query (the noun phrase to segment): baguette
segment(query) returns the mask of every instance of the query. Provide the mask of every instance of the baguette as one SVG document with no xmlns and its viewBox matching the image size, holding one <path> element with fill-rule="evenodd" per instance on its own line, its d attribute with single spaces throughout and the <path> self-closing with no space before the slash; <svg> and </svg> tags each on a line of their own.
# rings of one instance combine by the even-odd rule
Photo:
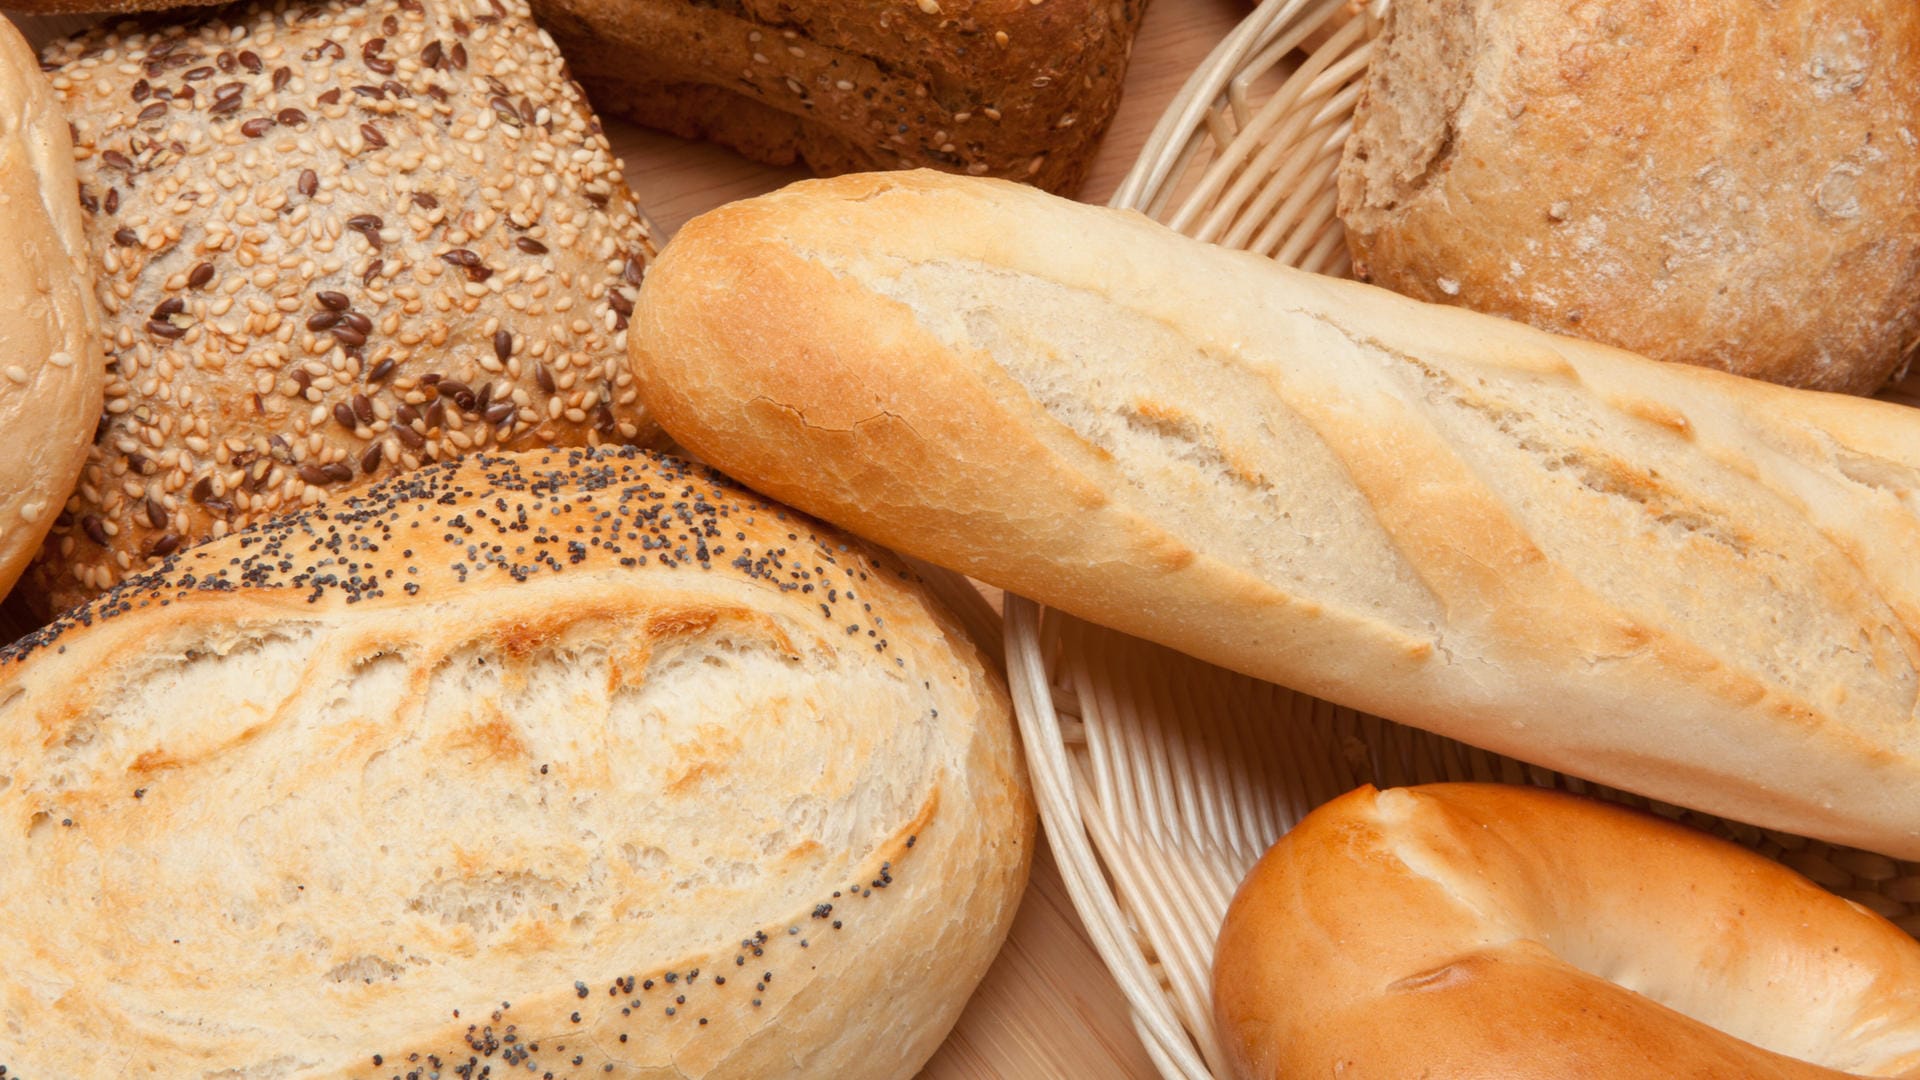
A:
<svg viewBox="0 0 1920 1080">
<path fill-rule="evenodd" d="M 1007 933 L 1027 875 L 1034 820 L 1004 687 L 978 650 L 900 561 L 682 463 L 629 449 L 473 456 L 408 472 L 349 497 L 187 550 L 0 653 L 0 954 L 0 1077 L 51 1080 L 140 1077 L 276 1080 L 533 1077 L 906 1079 L 937 1049 Z"/>
<path fill-rule="evenodd" d="M 1739 820 L 1911 858 L 1920 857 L 1920 752 L 1914 723 L 1919 646 L 1920 415 L 1888 404 L 1784 388 L 1680 366 L 1208 247 L 1132 214 L 1092 208 L 998 182 L 909 173 L 807 182 L 710 213 L 685 227 L 642 286 L 631 349 L 647 407 L 683 445 L 747 483 L 868 537 L 1081 616 L 1267 680 L 1590 779 Z"/>
</svg>

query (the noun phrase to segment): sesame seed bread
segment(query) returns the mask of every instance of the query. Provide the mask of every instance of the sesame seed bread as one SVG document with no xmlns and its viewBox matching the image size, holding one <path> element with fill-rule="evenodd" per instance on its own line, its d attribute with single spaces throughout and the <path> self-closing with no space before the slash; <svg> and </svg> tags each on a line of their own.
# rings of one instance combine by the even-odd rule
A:
<svg viewBox="0 0 1920 1080">
<path fill-rule="evenodd" d="M 1920 717 L 1920 412 L 1877 401 L 1800 391 L 1620 351 L 1197 243 L 1136 215 L 1076 204 L 1016 185 L 917 172 L 810 181 L 708 213 L 683 228 L 651 271 L 636 312 L 633 354 L 650 410 L 689 450 L 755 488 L 887 545 L 1087 618 L 1261 678 L 1586 778 L 1746 822 L 1909 858 L 1920 857 Z"/>
<path fill-rule="evenodd" d="M 1657 359 L 1699 364 L 1796 386 L 1871 394 L 1920 346 L 1920 5 L 1911 0 L 1616 1 L 1574 5 L 1561 0 L 1393 0 L 1340 165 L 1339 206 L 1357 276 L 1419 299 L 1463 306 L 1629 349 Z"/>
<path fill-rule="evenodd" d="M 1026 878 L 1035 823 L 1003 683 L 957 624 L 897 559 L 754 496 L 712 473 L 632 448 L 483 454 L 427 467 L 179 554 L 0 654 L 0 951 L 0 1063 L 7 1078 L 236 1077 L 281 1080 L 358 1077 L 906 1078 L 937 1049 L 1007 932 Z"/>
<path fill-rule="evenodd" d="M 550 42 L 521 4 L 497 0 L 334 1 L 237 8 L 196 21 L 111 24 L 48 47 L 44 58 L 76 133 L 77 172 L 109 335 L 107 415 L 80 482 L 29 581 L 55 611 L 96 593 L 180 546 L 362 484 L 371 476 L 474 450 L 642 441 L 654 436 L 622 361 L 626 316 L 653 243 L 603 134 Z"/>
<path fill-rule="evenodd" d="M 92 293 L 91 268 L 76 199 L 69 136 L 60 108 L 28 45 L 13 24 L 0 16 L 0 241 L 8 255 L 0 261 L 0 292 L 11 308 L 0 324 L 0 474 L 0 597 L 5 596 L 32 558 L 75 482 L 100 413 L 105 366 L 101 349 L 100 312 Z"/>
<path fill-rule="evenodd" d="M 597 108 L 685 137 L 713 139 L 762 162 L 784 166 L 800 159 L 819 174 L 922 166 L 1020 180 L 1063 194 L 1077 190 L 1120 99 L 1124 74 L 1146 0 L 912 0 L 876 5 L 814 0 L 785 4 L 731 2 L 692 4 L 676 0 L 538 0 L 534 10 L 579 73 Z"/>
<path fill-rule="evenodd" d="M 1612 1080 L 1840 1080 L 1845 1076 L 1920 1076 L 1920 944 L 1880 916 L 1745 848 L 1621 806 L 1533 788 L 1492 784 L 1441 784 L 1378 791 L 1363 787 L 1315 809 L 1259 861 L 1228 908 L 1214 960 L 1214 1013 L 1236 1077 L 1471 1077 L 1518 1080 L 1606 1077 Z"/>
</svg>

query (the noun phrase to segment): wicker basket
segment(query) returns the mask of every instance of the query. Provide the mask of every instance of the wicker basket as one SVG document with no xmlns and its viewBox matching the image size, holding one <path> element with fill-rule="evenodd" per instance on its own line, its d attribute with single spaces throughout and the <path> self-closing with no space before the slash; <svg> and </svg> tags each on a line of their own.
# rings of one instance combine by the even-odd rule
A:
<svg viewBox="0 0 1920 1080">
<path fill-rule="evenodd" d="M 1233 891 L 1259 855 L 1311 808 L 1364 782 L 1382 786 L 1443 780 L 1490 780 L 1560 787 L 1648 807 L 1648 802 L 1260 682 L 1008 596 L 1004 627 L 1008 672 L 1047 835 L 1074 903 L 1131 1005 L 1136 1029 L 1164 1077 L 1197 1080 L 1228 1075 L 1211 1023 L 1210 972 L 1214 939 Z M 1334 212 L 1334 177 L 1385 0 L 1266 0 L 1218 47 L 1171 105 L 1112 204 L 1136 209 L 1190 235 L 1323 273 L 1348 270 L 1343 234 Z M 1655 804 L 1652 809 L 1739 841 L 1920 933 L 1920 866 Z"/>
</svg>

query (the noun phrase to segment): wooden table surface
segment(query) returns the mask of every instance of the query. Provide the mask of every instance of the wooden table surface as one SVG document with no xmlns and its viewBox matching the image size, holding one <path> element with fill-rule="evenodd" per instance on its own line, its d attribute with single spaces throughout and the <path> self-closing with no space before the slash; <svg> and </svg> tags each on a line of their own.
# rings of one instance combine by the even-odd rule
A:
<svg viewBox="0 0 1920 1080">
<path fill-rule="evenodd" d="M 1005 947 L 949 1039 L 921 1074 L 922 1080 L 1150 1078 L 1156 1075 L 1131 1027 L 1124 1001 L 1090 943 L 1043 842 L 1037 850 L 1032 883 Z M 1120 111 L 1101 148 L 1081 198 L 1103 203 L 1125 174 L 1169 100 L 1215 44 L 1250 9 L 1246 0 L 1152 0 L 1135 46 Z M 769 191 L 806 175 L 801 169 L 768 169 L 711 145 L 691 143 L 612 122 L 608 132 L 633 187 L 657 226 L 669 234 L 692 216 L 728 201 Z M 16 20 L 35 43 L 89 20 L 21 17 Z M 17 629 L 0 618 L 0 629 Z"/>
</svg>

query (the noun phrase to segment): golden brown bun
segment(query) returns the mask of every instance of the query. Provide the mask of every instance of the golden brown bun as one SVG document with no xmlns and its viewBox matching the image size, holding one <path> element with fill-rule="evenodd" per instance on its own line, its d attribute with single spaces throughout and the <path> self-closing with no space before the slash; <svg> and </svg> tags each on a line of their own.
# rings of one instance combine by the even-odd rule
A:
<svg viewBox="0 0 1920 1080">
<path fill-rule="evenodd" d="M 1597 801 L 1525 787 L 1461 784 L 1350 792 L 1312 812 L 1261 859 L 1234 897 L 1218 941 L 1214 973 L 1215 1014 L 1224 1045 L 1241 1080 L 1292 1078 L 1621 1078 L 1625 1080 L 1835 1080 L 1844 1075 L 1920 1075 L 1920 945 L 1882 919 L 1754 853 L 1664 820 Z"/>
<path fill-rule="evenodd" d="M 762 162 L 786 165 L 799 159 L 820 174 L 921 166 L 1025 181 L 1059 193 L 1077 190 L 1120 100 L 1128 58 L 1147 0 L 892 0 L 878 5 L 836 0 L 699 4 L 676 0 L 539 0 L 534 9 L 586 83 L 598 108 L 686 137 L 711 138 Z"/>
<path fill-rule="evenodd" d="M 196 22 L 118 23 L 48 48 L 53 80 L 77 133 L 78 172 L 109 334 L 108 421 L 30 582 L 54 610 L 94 594 L 178 547 L 363 484 L 370 477 L 471 450 L 647 440 L 653 433 L 623 364 L 625 316 L 652 248 L 645 225 L 594 117 L 521 0 L 340 0 L 232 9 Z"/>
<path fill-rule="evenodd" d="M 1920 412 L 1884 403 L 1784 388 L 1639 356 L 1200 244 L 1137 216 L 1068 202 L 1018 185 L 916 172 L 811 181 L 715 211 L 685 226 L 651 272 L 636 313 L 634 353 L 650 410 L 690 450 L 748 484 L 878 541 L 1082 616 L 1261 678 L 1627 790 L 1754 824 L 1920 858 L 1920 503 Z"/>
<path fill-rule="evenodd" d="M 1643 353 L 1797 386 L 1870 394 L 1920 343 L 1920 5 L 1910 0 L 1614 0 L 1596 5 L 1553 0 L 1396 0 L 1390 7 L 1340 171 L 1340 208 L 1358 276 L 1422 300 L 1456 304 Z"/>
<path fill-rule="evenodd" d="M 909 1078 L 937 1048 L 1004 938 L 1025 882 L 1035 824 L 1005 690 L 985 658 L 897 559 L 682 463 L 625 449 L 486 455 L 421 468 L 346 498 L 182 552 L 0 655 L 0 954 L 0 1074 L 34 1078 L 550 1076 L 558 1078 Z"/>
<path fill-rule="evenodd" d="M 92 292 L 92 273 L 74 187 L 71 144 L 64 116 L 30 48 L 10 22 L 0 16 L 0 159 L 0 295 L 8 309 L 0 324 L 0 476 L 0 597 L 4 597 L 32 558 L 74 484 L 100 413 L 104 375 L 99 309 Z"/>
</svg>

